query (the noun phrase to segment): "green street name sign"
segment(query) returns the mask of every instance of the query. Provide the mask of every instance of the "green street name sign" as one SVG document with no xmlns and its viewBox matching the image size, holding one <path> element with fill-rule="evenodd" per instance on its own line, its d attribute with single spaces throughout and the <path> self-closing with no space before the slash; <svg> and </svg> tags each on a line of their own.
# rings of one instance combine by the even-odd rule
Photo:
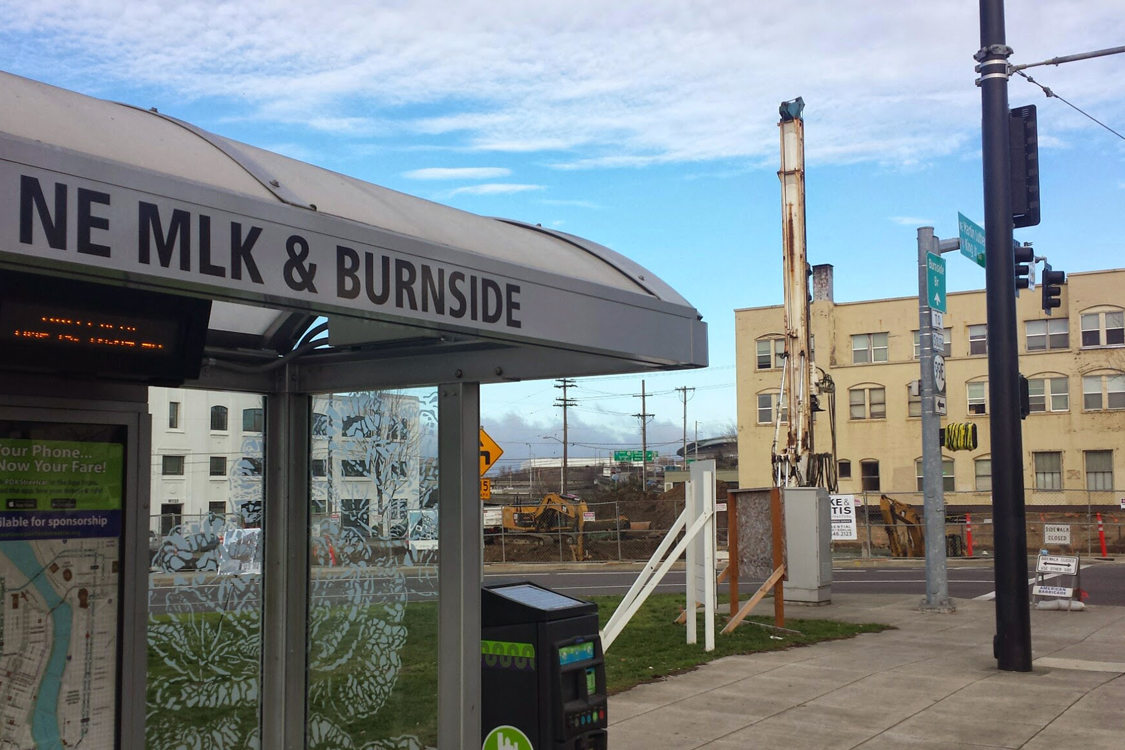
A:
<svg viewBox="0 0 1125 750">
<path fill-rule="evenodd" d="M 985 229 L 958 212 L 959 236 L 960 242 L 960 252 L 983 268 L 985 267 Z"/>
<path fill-rule="evenodd" d="M 946 266 L 945 259 L 933 253 L 927 253 L 927 291 L 927 304 L 931 309 L 946 313 Z"/>
</svg>

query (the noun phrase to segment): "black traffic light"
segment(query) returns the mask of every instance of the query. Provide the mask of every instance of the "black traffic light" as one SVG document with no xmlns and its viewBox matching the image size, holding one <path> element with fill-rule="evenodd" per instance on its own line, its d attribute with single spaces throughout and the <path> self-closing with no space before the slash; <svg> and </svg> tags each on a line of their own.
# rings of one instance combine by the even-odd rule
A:
<svg viewBox="0 0 1125 750">
<path fill-rule="evenodd" d="M 1030 413 L 1030 403 L 1029 380 L 1021 373 L 1017 373 L 1018 377 L 1018 385 L 1020 409 L 1020 416 L 1021 420 L 1026 419 Z"/>
<path fill-rule="evenodd" d="M 1042 295 L 1042 308 L 1045 314 L 1050 315 L 1052 309 L 1061 307 L 1061 285 L 1065 283 L 1065 272 L 1052 270 L 1050 264 L 1045 263 L 1041 281 Z"/>
<path fill-rule="evenodd" d="M 1013 252 L 1014 256 L 1015 284 L 1018 296 L 1018 289 L 1028 289 L 1031 285 L 1031 265 L 1034 260 L 1034 251 L 1032 246 L 1026 243 L 1022 245 L 1014 242 Z"/>
<path fill-rule="evenodd" d="M 1011 209 L 1014 228 L 1039 225 L 1040 221 L 1040 197 L 1036 108 L 1033 104 L 1010 110 L 1009 125 L 1011 196 Z"/>
</svg>

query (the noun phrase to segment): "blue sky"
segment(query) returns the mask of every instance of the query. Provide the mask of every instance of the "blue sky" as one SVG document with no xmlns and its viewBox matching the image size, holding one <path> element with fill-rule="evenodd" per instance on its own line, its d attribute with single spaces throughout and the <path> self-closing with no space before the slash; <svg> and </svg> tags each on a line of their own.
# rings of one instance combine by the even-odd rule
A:
<svg viewBox="0 0 1125 750">
<path fill-rule="evenodd" d="M 688 403 L 688 437 L 722 434 L 735 427 L 734 309 L 782 303 L 777 108 L 782 99 L 805 98 L 808 260 L 834 264 L 836 301 L 916 294 L 916 227 L 930 224 L 941 237 L 955 236 L 957 211 L 981 222 L 980 101 L 971 57 L 980 45 L 976 0 L 748 2 L 452 0 L 340 0 L 326 5 L 283 2 L 112 2 L 108 0 L 0 2 L 0 69 L 65 88 L 159 110 L 216 132 L 398 190 L 478 213 L 541 223 L 605 244 L 650 268 L 697 306 L 710 328 L 711 368 L 646 376 L 651 443 L 673 452 L 681 436 L 683 409 L 676 387 L 695 388 Z M 1044 222 L 1016 234 L 1068 272 L 1123 267 L 1120 219 L 1125 202 L 1125 141 L 1021 78 L 1010 83 L 1011 105 L 1038 104 Z M 1119 0 L 1007 0 L 1007 38 L 1017 64 L 1125 44 L 1125 17 Z M 552 382 L 485 387 L 481 421 L 512 459 L 560 454 L 561 419 Z M 579 380 L 570 417 L 572 455 L 639 445 L 640 377 Z M 1125 55 L 1027 70 L 1056 94 L 1125 134 Z M 949 290 L 983 288 L 983 271 L 960 256 L 948 260 Z"/>
</svg>

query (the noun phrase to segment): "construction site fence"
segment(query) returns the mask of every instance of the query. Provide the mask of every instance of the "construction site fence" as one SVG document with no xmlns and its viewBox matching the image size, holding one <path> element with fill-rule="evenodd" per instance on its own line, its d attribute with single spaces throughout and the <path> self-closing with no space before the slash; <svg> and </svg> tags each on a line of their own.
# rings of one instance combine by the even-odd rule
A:
<svg viewBox="0 0 1125 750">
<path fill-rule="evenodd" d="M 1076 554 L 1095 557 L 1104 554 L 1125 554 L 1125 510 L 1120 499 L 1125 497 L 1125 490 L 1109 491 L 1069 491 L 1028 493 L 1028 498 L 1038 502 L 1025 502 L 1025 534 L 1028 555 L 1045 549 L 1054 554 Z M 944 497 L 946 511 L 944 528 L 946 554 L 950 557 L 988 557 L 994 554 L 994 515 L 990 504 L 980 504 L 981 493 L 946 493 Z M 833 556 L 892 557 L 890 535 L 895 533 L 906 557 L 924 555 L 924 551 L 910 547 L 910 525 L 902 523 L 885 526 L 880 504 L 881 493 L 855 494 L 857 540 L 834 540 L 831 545 Z M 921 492 L 909 493 L 885 493 L 899 502 L 910 505 L 922 522 L 917 529 L 925 538 L 923 498 Z"/>
<path fill-rule="evenodd" d="M 660 519 L 625 519 L 617 503 L 587 503 L 587 512 L 593 515 L 595 530 L 578 534 L 570 530 L 526 531 L 498 528 L 483 531 L 483 554 L 485 563 L 644 562 L 651 557 L 684 507 L 682 502 L 672 502 Z M 1100 556 L 1104 540 L 1106 555 L 1125 555 L 1125 510 L 1120 506 L 1125 490 L 1110 492 L 1052 492 L 1054 502 L 1025 505 L 1025 530 L 1029 555 L 1047 548 L 1051 553 Z M 945 546 L 948 557 L 968 556 L 971 550 L 973 557 L 988 557 L 994 553 L 994 526 L 991 505 L 980 503 L 980 493 L 945 493 Z M 835 557 L 891 557 L 891 546 L 880 508 L 880 493 L 856 494 L 856 540 L 833 540 L 830 548 Z M 209 514 L 150 517 L 150 551 L 154 553 L 171 537 L 186 537 L 192 550 L 209 545 L 200 535 L 221 537 L 228 530 L 245 526 L 240 515 Z M 385 525 L 374 521 L 363 533 L 375 543 L 407 547 L 400 523 Z M 897 522 L 890 532 L 897 534 L 905 556 L 922 556 L 922 551 L 911 549 L 907 525 Z M 924 523 L 922 493 L 885 493 L 911 506 Z M 727 548 L 727 512 L 718 512 L 716 522 L 716 541 L 719 551 Z M 338 523 L 333 517 L 315 515 L 313 524 Z"/>
</svg>

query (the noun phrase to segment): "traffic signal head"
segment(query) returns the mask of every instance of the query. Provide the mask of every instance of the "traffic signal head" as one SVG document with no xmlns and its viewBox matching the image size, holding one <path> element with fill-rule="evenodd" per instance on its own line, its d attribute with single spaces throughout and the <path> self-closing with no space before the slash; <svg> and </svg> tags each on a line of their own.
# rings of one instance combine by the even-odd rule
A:
<svg viewBox="0 0 1125 750">
<path fill-rule="evenodd" d="M 1031 287 L 1031 265 L 1034 260 L 1034 250 L 1030 244 L 1022 244 L 1014 243 L 1013 251 L 1014 257 L 1015 281 L 1016 289 L 1027 289 Z"/>
<path fill-rule="evenodd" d="M 1061 271 L 1054 271 L 1049 264 L 1045 264 L 1041 280 L 1042 296 L 1042 308 L 1045 314 L 1050 315 L 1052 309 L 1060 307 L 1061 285 L 1065 283 L 1065 273 Z"/>
</svg>

